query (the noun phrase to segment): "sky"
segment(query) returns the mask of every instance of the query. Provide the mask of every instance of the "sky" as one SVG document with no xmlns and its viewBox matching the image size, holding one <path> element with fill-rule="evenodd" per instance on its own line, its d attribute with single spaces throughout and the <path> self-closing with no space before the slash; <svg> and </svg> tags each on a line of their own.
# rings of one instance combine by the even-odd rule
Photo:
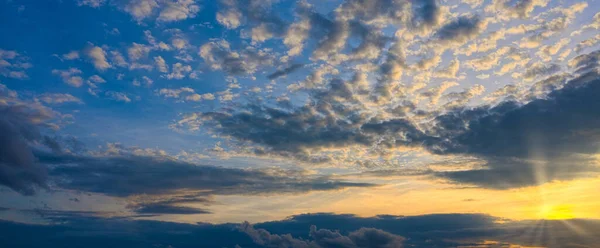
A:
<svg viewBox="0 0 600 248">
<path fill-rule="evenodd" d="M 600 1 L 551 0 L 16 0 L 0 0 L 0 163 L 0 233 L 0 245 L 10 247 L 273 247 L 288 248 L 380 247 L 600 247 L 600 209 Z"/>
</svg>

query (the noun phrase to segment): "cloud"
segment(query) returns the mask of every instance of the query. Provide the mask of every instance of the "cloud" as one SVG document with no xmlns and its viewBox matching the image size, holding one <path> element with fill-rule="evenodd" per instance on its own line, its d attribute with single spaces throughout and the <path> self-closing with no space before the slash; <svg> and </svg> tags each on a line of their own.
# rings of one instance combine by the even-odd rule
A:
<svg viewBox="0 0 600 248">
<path fill-rule="evenodd" d="M 362 228 L 348 234 L 348 236 L 344 236 L 337 231 L 333 231 L 326 229 L 317 229 L 314 225 L 310 227 L 310 237 L 314 240 L 297 239 L 288 234 L 282 235 L 272 234 L 264 229 L 256 229 L 248 223 L 243 223 L 240 229 L 250 236 L 257 244 L 267 247 L 313 248 L 322 248 L 345 247 L 350 248 L 373 247 L 400 248 L 404 247 L 403 244 L 404 238 L 378 229 L 370 228 Z"/>
<path fill-rule="evenodd" d="M 165 77 L 168 79 L 182 79 L 186 77 L 186 74 L 190 73 L 192 70 L 191 66 L 187 65 L 184 65 L 180 63 L 176 63 L 172 65 L 172 70 L 170 74 L 166 74 Z"/>
<path fill-rule="evenodd" d="M 170 1 L 166 2 L 164 7 L 159 14 L 157 21 L 162 22 L 169 22 L 182 20 L 196 17 L 196 14 L 200 11 L 200 7 L 195 0 L 178 0 L 174 1 Z"/>
<path fill-rule="evenodd" d="M 211 212 L 202 209 L 190 207 L 179 206 L 169 205 L 160 203 L 158 204 L 147 204 L 139 206 L 129 207 L 138 214 L 151 214 L 153 215 L 160 214 L 207 214 Z"/>
<path fill-rule="evenodd" d="M 294 64 L 281 70 L 278 70 L 267 76 L 267 78 L 271 80 L 284 76 L 293 72 L 303 67 L 305 65 L 301 64 Z"/>
<path fill-rule="evenodd" d="M 38 210 L 52 223 L 41 225 L 27 224 L 5 221 L 0 221 L 0 229 L 10 239 L 1 241 L 20 247 L 39 247 L 49 243 L 62 247 L 69 247 L 75 238 L 78 242 L 92 248 L 105 247 L 116 244 L 126 244 L 133 247 L 148 247 L 152 246 L 165 247 L 243 247 L 247 248 L 272 247 L 313 247 L 317 248 L 348 247 L 398 247 L 400 241 L 402 247 L 438 247 L 442 248 L 461 247 L 555 247 L 595 247 L 600 241 L 596 234 L 600 229 L 600 221 L 587 219 L 561 220 L 538 220 L 516 221 L 501 219 L 479 214 L 446 214 L 411 216 L 399 216 L 385 215 L 370 217 L 324 213 L 296 215 L 283 220 L 258 223 L 251 226 L 247 224 L 210 224 L 204 223 L 188 224 L 160 221 L 91 217 L 89 212 L 67 212 Z M 324 229 L 310 228 L 318 225 Z"/>
<path fill-rule="evenodd" d="M 299 55 L 302 51 L 304 47 L 304 42 L 309 38 L 310 24 L 310 20 L 306 18 L 298 22 L 292 23 L 288 28 L 288 29 L 284 35 L 284 44 L 290 49 L 287 53 L 288 56 L 294 56 Z"/>
<path fill-rule="evenodd" d="M 153 13 L 154 9 L 158 8 L 160 6 L 156 0 L 128 0 L 126 4 L 123 6 L 123 10 L 131 15 L 136 21 L 140 22 L 148 17 Z"/>
<path fill-rule="evenodd" d="M 184 191 L 196 196 L 221 195 L 251 195 L 262 194 L 295 193 L 324 190 L 336 190 L 351 187 L 372 187 L 374 184 L 338 181 L 324 177 L 316 177 L 305 175 L 297 171 L 278 171 L 233 169 L 210 166 L 197 165 L 179 161 L 166 157 L 147 157 L 131 155 L 104 156 L 98 157 L 72 156 L 61 156 L 49 154 L 37 156 L 42 164 L 53 165 L 50 173 L 52 177 L 64 179 L 56 182 L 59 187 L 122 197 L 142 194 L 153 195 L 166 195 Z"/>
<path fill-rule="evenodd" d="M 97 46 L 94 46 L 86 50 L 86 55 L 91 59 L 94 66 L 97 70 L 102 71 L 107 70 L 105 69 L 111 68 L 111 66 L 108 62 L 106 58 L 106 53 L 102 48 Z"/>
<path fill-rule="evenodd" d="M 479 17 L 475 16 L 461 16 L 455 20 L 443 26 L 436 32 L 436 36 L 440 41 L 449 42 L 463 43 L 476 36 L 482 29 L 484 25 L 481 21 Z"/>
<path fill-rule="evenodd" d="M 93 8 L 97 8 L 104 5 L 106 2 L 106 0 L 77 0 L 77 4 L 80 6 L 88 6 Z"/>
<path fill-rule="evenodd" d="M 514 1 L 508 0 L 494 0 L 494 4 L 495 8 L 501 11 L 501 14 L 508 14 L 512 17 L 525 18 L 529 17 L 530 13 L 537 7 L 545 7 L 549 1 L 545 0 L 518 0 Z"/>
<path fill-rule="evenodd" d="M 58 70 L 56 69 L 52 70 L 52 74 L 57 75 L 58 75 L 62 78 L 63 82 L 68 84 L 74 87 L 80 87 L 83 83 L 83 78 L 79 76 L 82 72 L 82 71 L 76 68 L 70 68 L 66 70 Z"/>
<path fill-rule="evenodd" d="M 413 16 L 412 18 L 413 26 L 418 27 L 429 27 L 436 26 L 439 22 L 441 17 L 441 13 L 438 4 L 437 6 L 437 1 L 433 0 L 422 0 L 413 2 L 414 5 L 413 10 Z"/>
<path fill-rule="evenodd" d="M 74 103 L 83 104 L 83 103 L 80 99 L 69 94 L 57 93 L 53 94 L 47 93 L 37 97 L 36 98 L 36 99 L 46 103 L 50 104 Z"/>
<path fill-rule="evenodd" d="M 28 62 L 29 58 L 20 54 L 15 51 L 7 50 L 0 49 L 0 75 L 11 78 L 22 80 L 28 79 L 29 77 L 26 72 L 27 69 L 33 67 L 31 63 Z"/>
<path fill-rule="evenodd" d="M 235 29 L 245 24 L 254 25 L 260 27 L 252 31 L 256 35 L 255 38 L 260 37 L 266 37 L 258 35 L 258 32 L 276 34 L 280 34 L 284 30 L 286 23 L 278 17 L 277 12 L 275 12 L 271 9 L 271 5 L 277 1 L 270 0 L 266 1 L 256 0 L 219 0 L 219 10 L 216 15 L 217 22 L 229 29 Z M 253 39 L 253 41 L 265 41 L 261 39 L 257 40 Z"/>
<path fill-rule="evenodd" d="M 261 50 L 251 47 L 247 47 L 240 51 L 234 51 L 230 48 L 230 44 L 224 40 L 206 43 L 200 47 L 199 55 L 203 58 L 204 62 L 213 70 L 222 70 L 226 73 L 232 75 L 237 75 L 252 74 L 261 68 L 272 64 L 274 59 L 272 55 L 267 51 Z"/>
<path fill-rule="evenodd" d="M 181 87 L 183 88 L 175 89 L 168 89 L 164 88 L 159 91 L 159 95 L 162 95 L 166 97 L 167 98 L 179 98 L 181 93 L 195 93 L 195 92 L 192 88 L 186 87 Z"/>
<path fill-rule="evenodd" d="M 460 61 L 457 59 L 455 59 L 450 62 L 448 66 L 440 70 L 435 72 L 435 76 L 438 77 L 442 78 L 455 79 L 458 77 L 457 74 L 460 68 Z"/>
<path fill-rule="evenodd" d="M 158 57 L 154 57 L 154 59 L 156 66 L 158 70 L 159 71 L 164 73 L 168 72 L 168 65 L 167 65 L 165 60 L 160 56 L 156 56 Z"/>
<path fill-rule="evenodd" d="M 76 50 L 72 51 L 68 52 L 70 53 L 64 54 L 63 53 L 62 58 L 66 60 L 72 60 L 79 59 L 80 57 L 79 51 L 75 51 Z"/>
<path fill-rule="evenodd" d="M 142 80 L 134 79 L 132 83 L 135 86 L 141 86 L 143 82 L 143 84 L 147 87 L 150 87 L 153 83 L 154 81 L 148 77 L 146 76 L 142 76 Z"/>
<path fill-rule="evenodd" d="M 447 142 L 436 145 L 433 150 L 441 154 L 458 153 L 478 156 L 487 160 L 487 168 L 482 170 L 449 173 L 445 175 L 451 179 L 496 188 L 519 187 L 540 184 L 554 180 L 565 180 L 579 177 L 595 175 L 600 169 L 593 156 L 598 150 L 596 123 L 600 121 L 600 117 L 594 112 L 595 106 L 599 105 L 597 92 L 600 92 L 600 76 L 593 71 L 570 80 L 563 88 L 551 92 L 547 97 L 535 100 L 523 105 L 513 102 L 506 102 L 491 108 L 481 107 L 458 114 L 454 113 L 437 117 L 439 135 L 447 138 Z M 454 133 L 459 135 L 448 135 Z"/>
<path fill-rule="evenodd" d="M 569 76 L 556 75 L 535 83 L 516 98 L 507 98 L 505 102 L 495 106 L 466 107 L 471 100 L 483 94 L 485 87 L 476 85 L 459 92 L 452 92 L 441 97 L 441 92 L 422 93 L 436 102 L 438 98 L 446 100 L 443 113 L 430 112 L 432 120 L 423 127 L 399 112 L 388 118 L 372 117 L 363 107 L 364 99 L 369 93 L 369 86 L 363 86 L 359 76 L 349 80 L 332 79 L 325 86 L 306 91 L 310 98 L 308 104 L 291 107 L 252 103 L 222 112 L 197 113 L 188 116 L 176 125 L 193 129 L 201 125 L 226 138 L 233 138 L 256 155 L 271 155 L 289 157 L 302 161 L 316 163 L 331 162 L 332 157 L 322 150 L 334 150 L 341 151 L 347 147 L 378 147 L 384 150 L 405 147 L 420 147 L 434 154 L 447 155 L 473 156 L 486 162 L 485 169 L 462 172 L 454 172 L 437 175 L 455 181 L 491 188 L 505 188 L 535 185 L 556 180 L 567 180 L 594 174 L 599 171 L 592 153 L 598 150 L 595 124 L 600 118 L 592 111 L 598 103 L 596 93 L 600 83 L 600 76 L 592 69 L 598 66 L 598 52 L 571 59 L 571 67 L 582 73 Z M 547 73 L 532 70 L 529 76 Z M 486 173 L 495 179 L 484 179 Z M 545 175 L 539 177 L 540 170 L 545 170 Z"/>
<path fill-rule="evenodd" d="M 367 183 L 342 181 L 319 175 L 311 175 L 301 170 L 265 169 L 239 169 L 200 165 L 180 161 L 159 150 L 130 148 L 118 145 L 109 145 L 106 152 L 82 153 L 81 149 L 73 148 L 64 140 L 55 140 L 39 134 L 37 128 L 43 126 L 42 121 L 51 118 L 29 109 L 21 109 L 23 105 L 1 109 L 5 117 L 0 122 L 0 127 L 5 134 L 0 141 L 3 145 L 0 153 L 4 154 L 0 163 L 0 184 L 26 195 L 34 194 L 35 187 L 44 187 L 49 180 L 54 188 L 74 190 L 91 193 L 97 193 L 125 199 L 130 203 L 126 207 L 137 214 L 150 215 L 175 214 L 202 214 L 210 211 L 184 205 L 193 203 L 212 204 L 208 199 L 214 195 L 259 195 L 292 194 L 320 191 L 337 190 L 355 187 L 372 187 L 378 185 Z M 49 147 L 51 151 L 37 150 L 32 152 L 28 142 L 38 142 Z M 68 148 L 69 152 L 62 152 L 62 147 Z"/>
<path fill-rule="evenodd" d="M 242 14 L 240 11 L 233 9 L 229 9 L 231 10 L 217 12 L 216 16 L 216 20 L 222 25 L 229 29 L 235 29 L 239 27 L 241 25 L 242 21 Z"/>
<path fill-rule="evenodd" d="M 187 101 L 215 100 L 215 96 L 213 94 L 209 93 L 201 94 L 197 94 L 194 89 L 187 87 L 183 87 L 176 89 L 172 89 L 164 88 L 157 91 L 158 95 L 164 96 L 165 98 L 169 98 L 184 99 Z"/>
<path fill-rule="evenodd" d="M 106 81 L 101 77 L 97 75 L 94 75 L 88 78 L 88 82 L 97 83 L 105 83 Z"/>
<path fill-rule="evenodd" d="M 141 44 L 139 44 L 134 42 L 127 50 L 128 58 L 129 56 L 130 61 L 136 61 L 142 58 L 143 58 L 147 57 L 152 48 L 153 47 Z"/>
<path fill-rule="evenodd" d="M 131 100 L 126 93 L 120 92 L 111 91 L 107 91 L 106 93 L 105 91 L 105 95 L 111 99 L 115 100 L 116 101 L 128 103 L 132 101 Z"/>
<path fill-rule="evenodd" d="M 561 71 L 561 66 L 557 64 L 545 64 L 541 63 L 533 66 L 527 69 L 523 75 L 524 80 L 525 79 L 534 79 L 538 77 L 543 77 L 548 76 Z"/>
<path fill-rule="evenodd" d="M 111 62 L 115 65 L 119 67 L 123 67 L 124 68 L 129 66 L 124 57 L 120 52 L 116 51 L 112 51 L 110 52 L 111 56 Z"/>
<path fill-rule="evenodd" d="M 54 117 L 54 112 L 40 104 L 23 102 L 16 98 L 16 93 L 9 90 L 3 85 L 0 85 L 1 93 L 0 99 L 0 184 L 10 188 L 24 195 L 30 195 L 34 194 L 36 188 L 47 188 L 46 175 L 45 169 L 37 164 L 30 145 L 32 143 L 42 144 L 53 141 L 40 133 L 40 129 L 51 127 L 46 122 Z"/>
</svg>

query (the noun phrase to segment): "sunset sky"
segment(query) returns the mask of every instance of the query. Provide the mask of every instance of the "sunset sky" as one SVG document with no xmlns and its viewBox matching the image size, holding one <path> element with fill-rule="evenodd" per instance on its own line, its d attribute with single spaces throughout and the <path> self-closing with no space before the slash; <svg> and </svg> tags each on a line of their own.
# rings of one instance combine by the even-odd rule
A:
<svg viewBox="0 0 600 248">
<path fill-rule="evenodd" d="M 278 247 L 283 248 L 388 247 L 600 247 L 600 133 L 600 0 L 98 0 L 0 0 L 0 199 L 0 247 Z"/>
</svg>

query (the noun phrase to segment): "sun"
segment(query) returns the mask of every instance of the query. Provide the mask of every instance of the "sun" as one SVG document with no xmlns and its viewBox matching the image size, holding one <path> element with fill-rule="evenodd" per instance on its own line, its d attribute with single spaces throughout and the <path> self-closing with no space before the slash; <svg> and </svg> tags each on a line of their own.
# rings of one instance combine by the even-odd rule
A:
<svg viewBox="0 0 600 248">
<path fill-rule="evenodd" d="M 571 206 L 567 204 L 562 204 L 558 205 L 545 205 L 541 207 L 539 214 L 541 218 L 541 219 L 552 220 L 558 220 L 571 219 L 575 218 Z"/>
</svg>

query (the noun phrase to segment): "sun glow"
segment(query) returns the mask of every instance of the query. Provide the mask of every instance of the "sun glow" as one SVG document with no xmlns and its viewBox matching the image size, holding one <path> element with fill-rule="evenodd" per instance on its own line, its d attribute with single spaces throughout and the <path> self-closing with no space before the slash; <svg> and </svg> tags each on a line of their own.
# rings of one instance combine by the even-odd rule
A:
<svg viewBox="0 0 600 248">
<path fill-rule="evenodd" d="M 567 204 L 562 204 L 560 205 L 545 205 L 541 207 L 539 214 L 541 219 L 552 220 L 560 220 L 571 219 L 575 218 L 571 206 Z"/>
</svg>

